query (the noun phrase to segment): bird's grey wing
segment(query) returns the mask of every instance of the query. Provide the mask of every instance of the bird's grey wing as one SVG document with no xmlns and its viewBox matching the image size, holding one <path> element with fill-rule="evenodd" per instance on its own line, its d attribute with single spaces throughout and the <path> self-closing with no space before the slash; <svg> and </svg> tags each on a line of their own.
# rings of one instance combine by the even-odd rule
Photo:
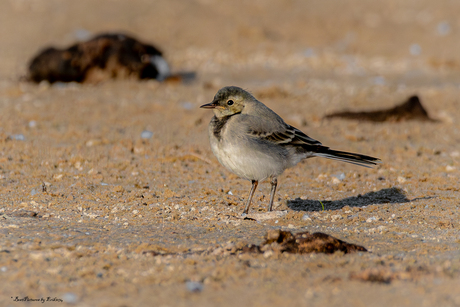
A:
<svg viewBox="0 0 460 307">
<path fill-rule="evenodd" d="M 310 137 L 298 129 L 283 122 L 265 122 L 253 120 L 249 120 L 247 127 L 247 134 L 252 135 L 279 145 L 288 145 L 305 147 L 306 146 L 315 146 L 322 145 L 320 142 Z"/>
<path fill-rule="evenodd" d="M 298 153 L 309 153 L 309 155 L 318 156 L 330 159 L 337 160 L 354 164 L 361 166 L 370 167 L 379 163 L 380 159 L 360 154 L 333 150 L 326 146 L 324 146 L 318 141 L 313 139 L 298 129 L 283 122 L 268 121 L 262 122 L 259 117 L 259 121 L 252 120 L 247 122 L 245 126 L 247 134 L 266 140 L 272 143 L 287 147 L 295 147 Z"/>
</svg>

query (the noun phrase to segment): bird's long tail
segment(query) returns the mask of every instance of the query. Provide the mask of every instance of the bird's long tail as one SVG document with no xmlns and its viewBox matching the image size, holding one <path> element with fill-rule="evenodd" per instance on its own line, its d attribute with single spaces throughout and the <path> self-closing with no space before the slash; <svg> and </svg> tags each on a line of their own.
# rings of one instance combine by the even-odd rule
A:
<svg viewBox="0 0 460 307">
<path fill-rule="evenodd" d="M 315 152 L 314 156 L 322 157 L 326 158 L 345 162 L 361 166 L 370 168 L 382 161 L 378 158 L 373 157 L 361 154 L 333 150 L 326 147 L 321 146 L 322 148 L 316 152 Z"/>
</svg>

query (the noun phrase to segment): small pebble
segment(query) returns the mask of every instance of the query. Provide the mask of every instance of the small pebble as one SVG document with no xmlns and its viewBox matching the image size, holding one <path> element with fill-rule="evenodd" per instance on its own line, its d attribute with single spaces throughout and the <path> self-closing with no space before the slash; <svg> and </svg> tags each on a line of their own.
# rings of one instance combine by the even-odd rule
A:
<svg viewBox="0 0 460 307">
<path fill-rule="evenodd" d="M 90 39 L 92 35 L 93 34 L 89 31 L 85 29 L 81 28 L 80 28 L 73 31 L 73 34 L 78 41 L 85 41 Z"/>
<path fill-rule="evenodd" d="M 187 290 L 191 292 L 200 292 L 202 291 L 204 287 L 202 283 L 200 282 L 191 281 L 187 281 L 186 284 Z"/>
<path fill-rule="evenodd" d="M 264 258 L 268 258 L 272 256 L 274 253 L 272 250 L 268 250 L 264 252 L 263 256 Z"/>
<path fill-rule="evenodd" d="M 377 220 L 377 218 L 375 217 L 371 217 L 366 220 L 367 223 L 371 223 Z"/>
<path fill-rule="evenodd" d="M 331 221 L 333 222 L 337 220 L 343 219 L 344 218 L 340 215 L 332 215 L 331 217 Z"/>
<path fill-rule="evenodd" d="M 341 181 L 344 179 L 345 179 L 345 174 L 343 173 L 338 173 L 332 176 L 334 177 Z"/>
<path fill-rule="evenodd" d="M 385 78 L 381 76 L 378 76 L 373 78 L 373 83 L 376 85 L 385 85 Z"/>
<path fill-rule="evenodd" d="M 183 109 L 190 110 L 194 109 L 194 105 L 190 102 L 181 102 L 180 104 Z"/>
<path fill-rule="evenodd" d="M 410 47 L 410 51 L 411 55 L 417 56 L 421 54 L 422 50 L 421 46 L 417 44 L 412 44 Z"/>
<path fill-rule="evenodd" d="M 341 180 L 336 177 L 333 177 L 331 181 L 333 184 L 337 184 L 341 182 Z"/>
<path fill-rule="evenodd" d="M 25 136 L 22 134 L 15 134 L 17 135 L 12 135 L 11 138 L 15 140 L 21 141 L 25 141 Z"/>
<path fill-rule="evenodd" d="M 141 138 L 144 139 L 149 139 L 153 136 L 153 132 L 146 130 L 144 130 L 141 134 Z"/>
<path fill-rule="evenodd" d="M 77 303 L 78 299 L 77 295 L 73 293 L 69 292 L 67 293 L 65 293 L 62 297 L 63 301 L 69 304 L 73 304 Z"/>
<path fill-rule="evenodd" d="M 451 28 L 448 22 L 446 21 L 441 21 L 437 26 L 437 31 L 439 35 L 444 36 L 449 34 L 451 30 Z"/>
<path fill-rule="evenodd" d="M 303 53 L 304 56 L 308 58 L 311 57 L 315 56 L 315 53 L 313 49 L 311 48 L 307 48 Z"/>
</svg>

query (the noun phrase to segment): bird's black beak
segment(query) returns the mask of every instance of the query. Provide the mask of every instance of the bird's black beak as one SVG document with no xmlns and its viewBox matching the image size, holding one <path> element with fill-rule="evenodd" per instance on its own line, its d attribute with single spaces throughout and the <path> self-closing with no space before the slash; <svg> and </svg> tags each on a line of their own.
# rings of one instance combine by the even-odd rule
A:
<svg viewBox="0 0 460 307">
<path fill-rule="evenodd" d="M 217 101 L 213 101 L 213 102 L 200 106 L 200 108 L 211 109 L 217 108 L 219 106 Z"/>
</svg>

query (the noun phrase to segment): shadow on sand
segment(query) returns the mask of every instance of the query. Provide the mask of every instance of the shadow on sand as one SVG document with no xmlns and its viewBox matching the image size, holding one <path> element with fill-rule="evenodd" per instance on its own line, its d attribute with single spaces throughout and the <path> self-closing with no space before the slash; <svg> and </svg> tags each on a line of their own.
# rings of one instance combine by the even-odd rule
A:
<svg viewBox="0 0 460 307">
<path fill-rule="evenodd" d="M 321 202 L 318 200 L 305 200 L 298 198 L 292 200 L 288 200 L 287 205 L 290 209 L 298 211 L 323 211 L 321 203 L 324 205 L 324 210 L 337 210 L 346 206 L 353 207 L 362 207 L 375 204 L 398 203 L 404 203 L 410 201 L 400 189 L 393 187 L 394 188 L 383 189 L 379 191 L 366 193 L 367 194 L 350 197 L 339 200 L 329 201 L 323 200 Z"/>
</svg>

